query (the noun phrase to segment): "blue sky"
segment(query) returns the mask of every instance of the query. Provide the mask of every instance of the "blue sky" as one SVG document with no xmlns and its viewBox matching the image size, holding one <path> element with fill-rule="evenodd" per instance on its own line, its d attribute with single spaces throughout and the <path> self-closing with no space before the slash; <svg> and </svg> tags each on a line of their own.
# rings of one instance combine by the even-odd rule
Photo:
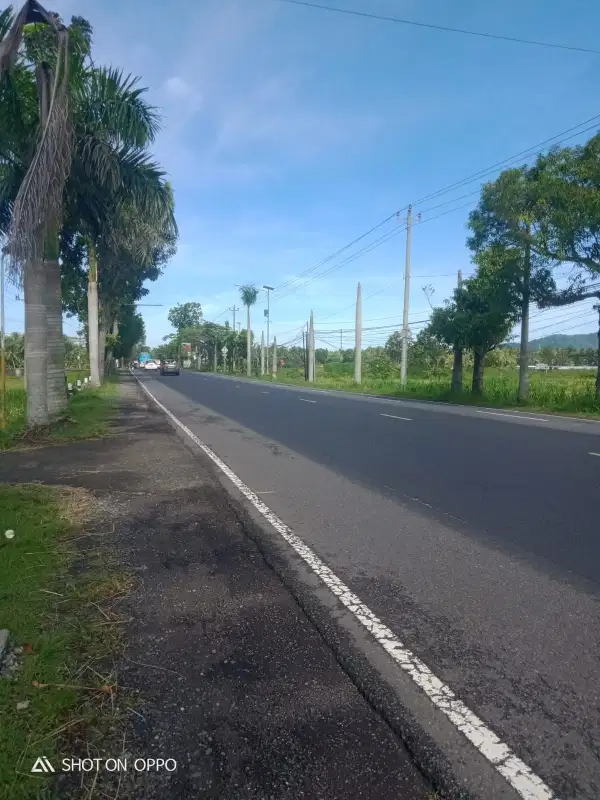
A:
<svg viewBox="0 0 600 800">
<path fill-rule="evenodd" d="M 154 0 L 57 0 L 49 5 L 67 18 L 74 13 L 88 17 L 95 30 L 95 59 L 143 77 L 150 101 L 162 109 L 165 125 L 154 150 L 174 184 L 181 237 L 178 254 L 145 300 L 165 307 L 143 309 L 150 344 L 170 331 L 167 309 L 179 302 L 199 300 L 208 319 L 232 319 L 226 308 L 239 304 L 235 283 L 280 285 L 321 261 L 398 209 L 599 113 L 597 96 L 600 56 L 513 44 L 392 24 L 264 0 L 172 0 L 168 4 Z M 326 338 L 339 344 L 339 328 L 350 329 L 357 281 L 363 284 L 365 328 L 401 323 L 405 237 L 402 233 L 362 257 L 303 287 L 302 281 L 342 261 L 342 256 L 272 295 L 271 328 L 280 341 L 292 338 L 313 309 L 318 330 L 338 330 Z M 595 47 L 600 23 L 600 5 L 594 0 L 505 0 L 501 5 L 464 0 L 335 0 L 334 6 L 507 35 Z M 411 319 L 417 323 L 430 312 L 422 287 L 432 284 L 434 305 L 450 295 L 459 268 L 468 276 L 471 269 L 465 242 L 468 207 L 452 212 L 452 208 L 477 199 L 472 195 L 427 213 L 426 209 L 477 190 L 478 181 L 413 209 L 431 222 L 413 228 Z M 556 331 L 579 332 L 594 329 L 594 315 L 580 307 L 533 316 L 532 337 Z M 8 302 L 8 330 L 22 328 L 22 302 Z M 388 331 L 367 331 L 364 344 L 384 341 Z M 263 309 L 256 308 L 254 330 L 261 331 Z M 394 229 L 394 219 L 372 238 Z M 351 333 L 344 333 L 344 345 L 351 345 Z M 344 253 L 349 256 L 371 238 Z M 75 332 L 72 319 L 64 331 Z"/>
</svg>

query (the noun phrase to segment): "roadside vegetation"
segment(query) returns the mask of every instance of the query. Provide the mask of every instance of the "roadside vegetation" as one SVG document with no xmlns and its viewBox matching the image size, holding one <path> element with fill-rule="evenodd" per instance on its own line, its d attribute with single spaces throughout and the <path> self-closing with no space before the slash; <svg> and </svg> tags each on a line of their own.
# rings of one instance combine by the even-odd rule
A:
<svg viewBox="0 0 600 800">
<path fill-rule="evenodd" d="M 475 396 L 471 393 L 468 381 L 463 383 L 461 391 L 453 392 L 448 388 L 452 373 L 424 376 L 409 376 L 406 388 L 401 390 L 399 376 L 388 378 L 365 377 L 360 385 L 355 383 L 351 374 L 337 373 L 333 374 L 322 367 L 317 367 L 315 386 L 334 390 L 351 391 L 437 401 L 511 408 L 527 407 L 552 412 L 594 414 L 600 414 L 600 404 L 596 395 L 594 374 L 575 370 L 568 372 L 551 372 L 532 375 L 528 400 L 517 401 L 518 381 L 518 371 L 490 370 L 485 383 L 485 391 Z M 287 369 L 283 367 L 278 374 L 276 381 L 298 385 L 306 385 L 302 370 Z M 273 382 L 271 377 L 265 376 L 264 380 Z"/>
<path fill-rule="evenodd" d="M 3 721 L 0 727 L 0 796 L 17 800 L 29 800 L 49 796 L 54 776 L 32 775 L 31 768 L 37 757 L 43 754 L 56 764 L 58 752 L 87 755 L 81 748 L 94 745 L 94 737 L 103 737 L 116 722 L 114 703 L 115 684 L 112 674 L 112 659 L 119 645 L 119 625 L 105 623 L 120 619 L 111 609 L 117 599 L 129 590 L 128 578 L 112 571 L 99 554 L 78 548 L 80 528 L 90 514 L 92 499 L 84 490 L 58 489 L 33 485 L 7 486 L 0 486 L 1 529 L 0 557 L 2 625 L 10 631 L 9 658 L 0 677 L 0 707 Z M 4 537 L 4 530 L 14 531 L 14 538 Z M 75 569 L 84 559 L 87 569 Z"/>
<path fill-rule="evenodd" d="M 6 396 L 6 408 L 7 422 L 5 428 L 0 428 L 0 451 L 17 447 L 37 446 L 96 437 L 106 433 L 114 412 L 118 380 L 118 376 L 111 376 L 98 388 L 87 387 L 75 392 L 64 411 L 45 426 L 28 427 L 26 419 L 26 393 L 22 385 L 22 379 L 13 379 L 13 386 L 8 389 Z M 68 373 L 68 380 L 74 384 L 84 373 Z M 3 508 L 0 501 L 0 513 Z"/>
</svg>

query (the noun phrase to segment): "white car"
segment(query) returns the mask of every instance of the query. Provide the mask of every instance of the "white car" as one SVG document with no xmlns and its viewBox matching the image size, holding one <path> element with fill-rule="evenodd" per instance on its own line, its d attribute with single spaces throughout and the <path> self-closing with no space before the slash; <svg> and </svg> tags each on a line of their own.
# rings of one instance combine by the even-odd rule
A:
<svg viewBox="0 0 600 800">
<path fill-rule="evenodd" d="M 144 368 L 147 370 L 158 370 L 159 368 L 159 362 L 155 360 L 150 360 L 145 363 Z"/>
</svg>

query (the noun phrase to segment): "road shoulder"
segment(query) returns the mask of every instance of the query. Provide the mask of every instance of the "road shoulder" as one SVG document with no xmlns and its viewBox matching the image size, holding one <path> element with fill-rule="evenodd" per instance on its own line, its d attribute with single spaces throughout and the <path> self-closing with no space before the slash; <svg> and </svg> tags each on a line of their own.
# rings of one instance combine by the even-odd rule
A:
<svg viewBox="0 0 600 800">
<path fill-rule="evenodd" d="M 104 531 L 96 532 L 118 566 L 136 576 L 135 586 L 118 607 L 123 618 L 133 618 L 124 631 L 124 647 L 117 664 L 118 701 L 127 723 L 122 733 L 106 739 L 104 757 L 147 757 L 176 759 L 177 771 L 126 775 L 119 787 L 120 798 L 222 797 L 235 798 L 429 798 L 432 791 L 400 739 L 352 683 L 327 644 L 249 536 L 251 521 L 220 484 L 202 458 L 184 448 L 160 413 L 148 405 L 131 379 L 125 378 L 120 387 L 122 397 L 120 426 L 109 439 L 68 446 L 60 459 L 45 449 L 11 456 L 11 479 L 80 487 L 90 491 L 105 513 Z M 115 787 L 99 774 L 96 789 Z"/>
</svg>

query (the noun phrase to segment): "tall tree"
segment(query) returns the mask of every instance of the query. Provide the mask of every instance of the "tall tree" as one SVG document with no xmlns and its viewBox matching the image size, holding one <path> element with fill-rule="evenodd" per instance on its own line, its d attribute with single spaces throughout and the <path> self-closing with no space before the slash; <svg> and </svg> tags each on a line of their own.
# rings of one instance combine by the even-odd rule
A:
<svg viewBox="0 0 600 800">
<path fill-rule="evenodd" d="M 504 249 L 497 247 L 477 254 L 478 271 L 476 276 L 464 282 L 454 293 L 454 299 L 443 307 L 434 309 L 431 320 L 426 330 L 428 334 L 453 348 L 470 349 L 473 353 L 473 368 L 472 393 L 478 395 L 482 393 L 486 354 L 504 342 L 514 325 L 520 311 L 520 295 L 515 290 L 514 271 Z"/>
<path fill-rule="evenodd" d="M 510 254 L 510 263 L 514 272 L 513 288 L 519 293 L 521 332 L 519 374 L 519 400 L 525 400 L 528 395 L 528 359 L 529 313 L 531 302 L 541 299 L 538 292 L 541 285 L 547 289 L 551 281 L 548 256 L 532 248 L 532 242 L 539 237 L 541 226 L 539 218 L 540 197 L 537 172 L 527 167 L 504 170 L 497 180 L 483 186 L 478 207 L 470 214 L 469 223 L 471 234 L 467 244 L 476 254 L 491 248 L 500 248 Z"/>
<path fill-rule="evenodd" d="M 242 303 L 246 306 L 247 312 L 247 328 L 246 332 L 247 342 L 247 376 L 251 377 L 252 372 L 251 355 L 252 341 L 251 318 L 251 314 L 250 309 L 256 302 L 258 294 L 258 290 L 254 285 L 248 284 L 240 287 L 240 295 Z"/>
<path fill-rule="evenodd" d="M 27 372 L 28 379 L 27 410 L 30 424 L 43 424 L 66 404 L 64 369 L 58 375 L 55 366 L 59 352 L 64 357 L 60 308 L 60 277 L 58 237 L 62 219 L 64 189 L 71 167 L 72 130 L 69 103 L 70 69 L 74 62 L 69 49 L 69 32 L 56 15 L 49 13 L 35 0 L 28 0 L 15 18 L 9 9 L 3 13 L 0 28 L 0 79 L 2 95 L 0 99 L 1 153 L 3 186 L 0 190 L 0 205 L 9 208 L 8 245 L 13 271 L 24 286 Z M 29 25 L 29 33 L 24 37 L 25 30 Z"/>
<path fill-rule="evenodd" d="M 98 251 L 109 249 L 105 222 L 115 216 L 115 207 L 129 206 L 138 218 L 152 220 L 172 214 L 172 194 L 167 189 L 161 172 L 143 150 L 158 130 L 158 119 L 153 109 L 144 102 L 136 80 L 114 70 L 99 69 L 86 62 L 92 30 L 85 21 L 74 17 L 68 31 L 52 16 L 44 28 L 25 29 L 25 47 L 19 50 L 25 23 L 32 21 L 22 12 L 6 37 L 12 57 L 0 60 L 13 66 L 4 74 L 0 102 L 0 225 L 9 219 L 10 247 L 16 266 L 24 265 L 28 351 L 28 418 L 31 425 L 45 421 L 65 405 L 59 256 L 65 228 L 87 234 L 89 264 L 98 264 Z M 53 47 L 57 53 L 51 122 L 44 122 L 43 109 L 47 99 L 48 75 L 39 80 Z M 68 112 L 66 136 L 59 136 L 61 119 L 55 118 L 63 104 Z M 67 154 L 59 148 L 53 155 L 46 152 L 56 137 Z M 40 101 L 37 107 L 32 70 L 37 72 Z M 48 182 L 55 193 L 38 200 Z M 39 5 L 31 0 L 24 8 L 39 9 Z M 46 217 L 36 210 L 41 201 Z M 63 93 L 56 105 L 58 85 Z M 38 143 L 37 130 L 42 124 L 42 135 Z M 68 34 L 68 50 L 64 43 Z"/>
<path fill-rule="evenodd" d="M 541 306 L 561 306 L 592 298 L 600 299 L 598 281 L 600 274 L 600 133 L 596 133 L 585 145 L 568 148 L 555 148 L 548 153 L 539 156 L 533 169 L 536 179 L 540 228 L 538 235 L 532 239 L 532 247 L 546 257 L 559 262 L 567 262 L 574 265 L 567 288 L 542 300 Z M 596 394 L 600 401 L 600 365 L 596 378 Z M 600 316 L 598 330 L 598 363 L 600 364 Z"/>
<path fill-rule="evenodd" d="M 203 317 L 201 304 L 197 302 L 187 302 L 183 304 L 179 304 L 168 311 L 168 320 L 178 332 L 185 328 L 189 328 L 196 327 L 200 325 Z"/>
</svg>

